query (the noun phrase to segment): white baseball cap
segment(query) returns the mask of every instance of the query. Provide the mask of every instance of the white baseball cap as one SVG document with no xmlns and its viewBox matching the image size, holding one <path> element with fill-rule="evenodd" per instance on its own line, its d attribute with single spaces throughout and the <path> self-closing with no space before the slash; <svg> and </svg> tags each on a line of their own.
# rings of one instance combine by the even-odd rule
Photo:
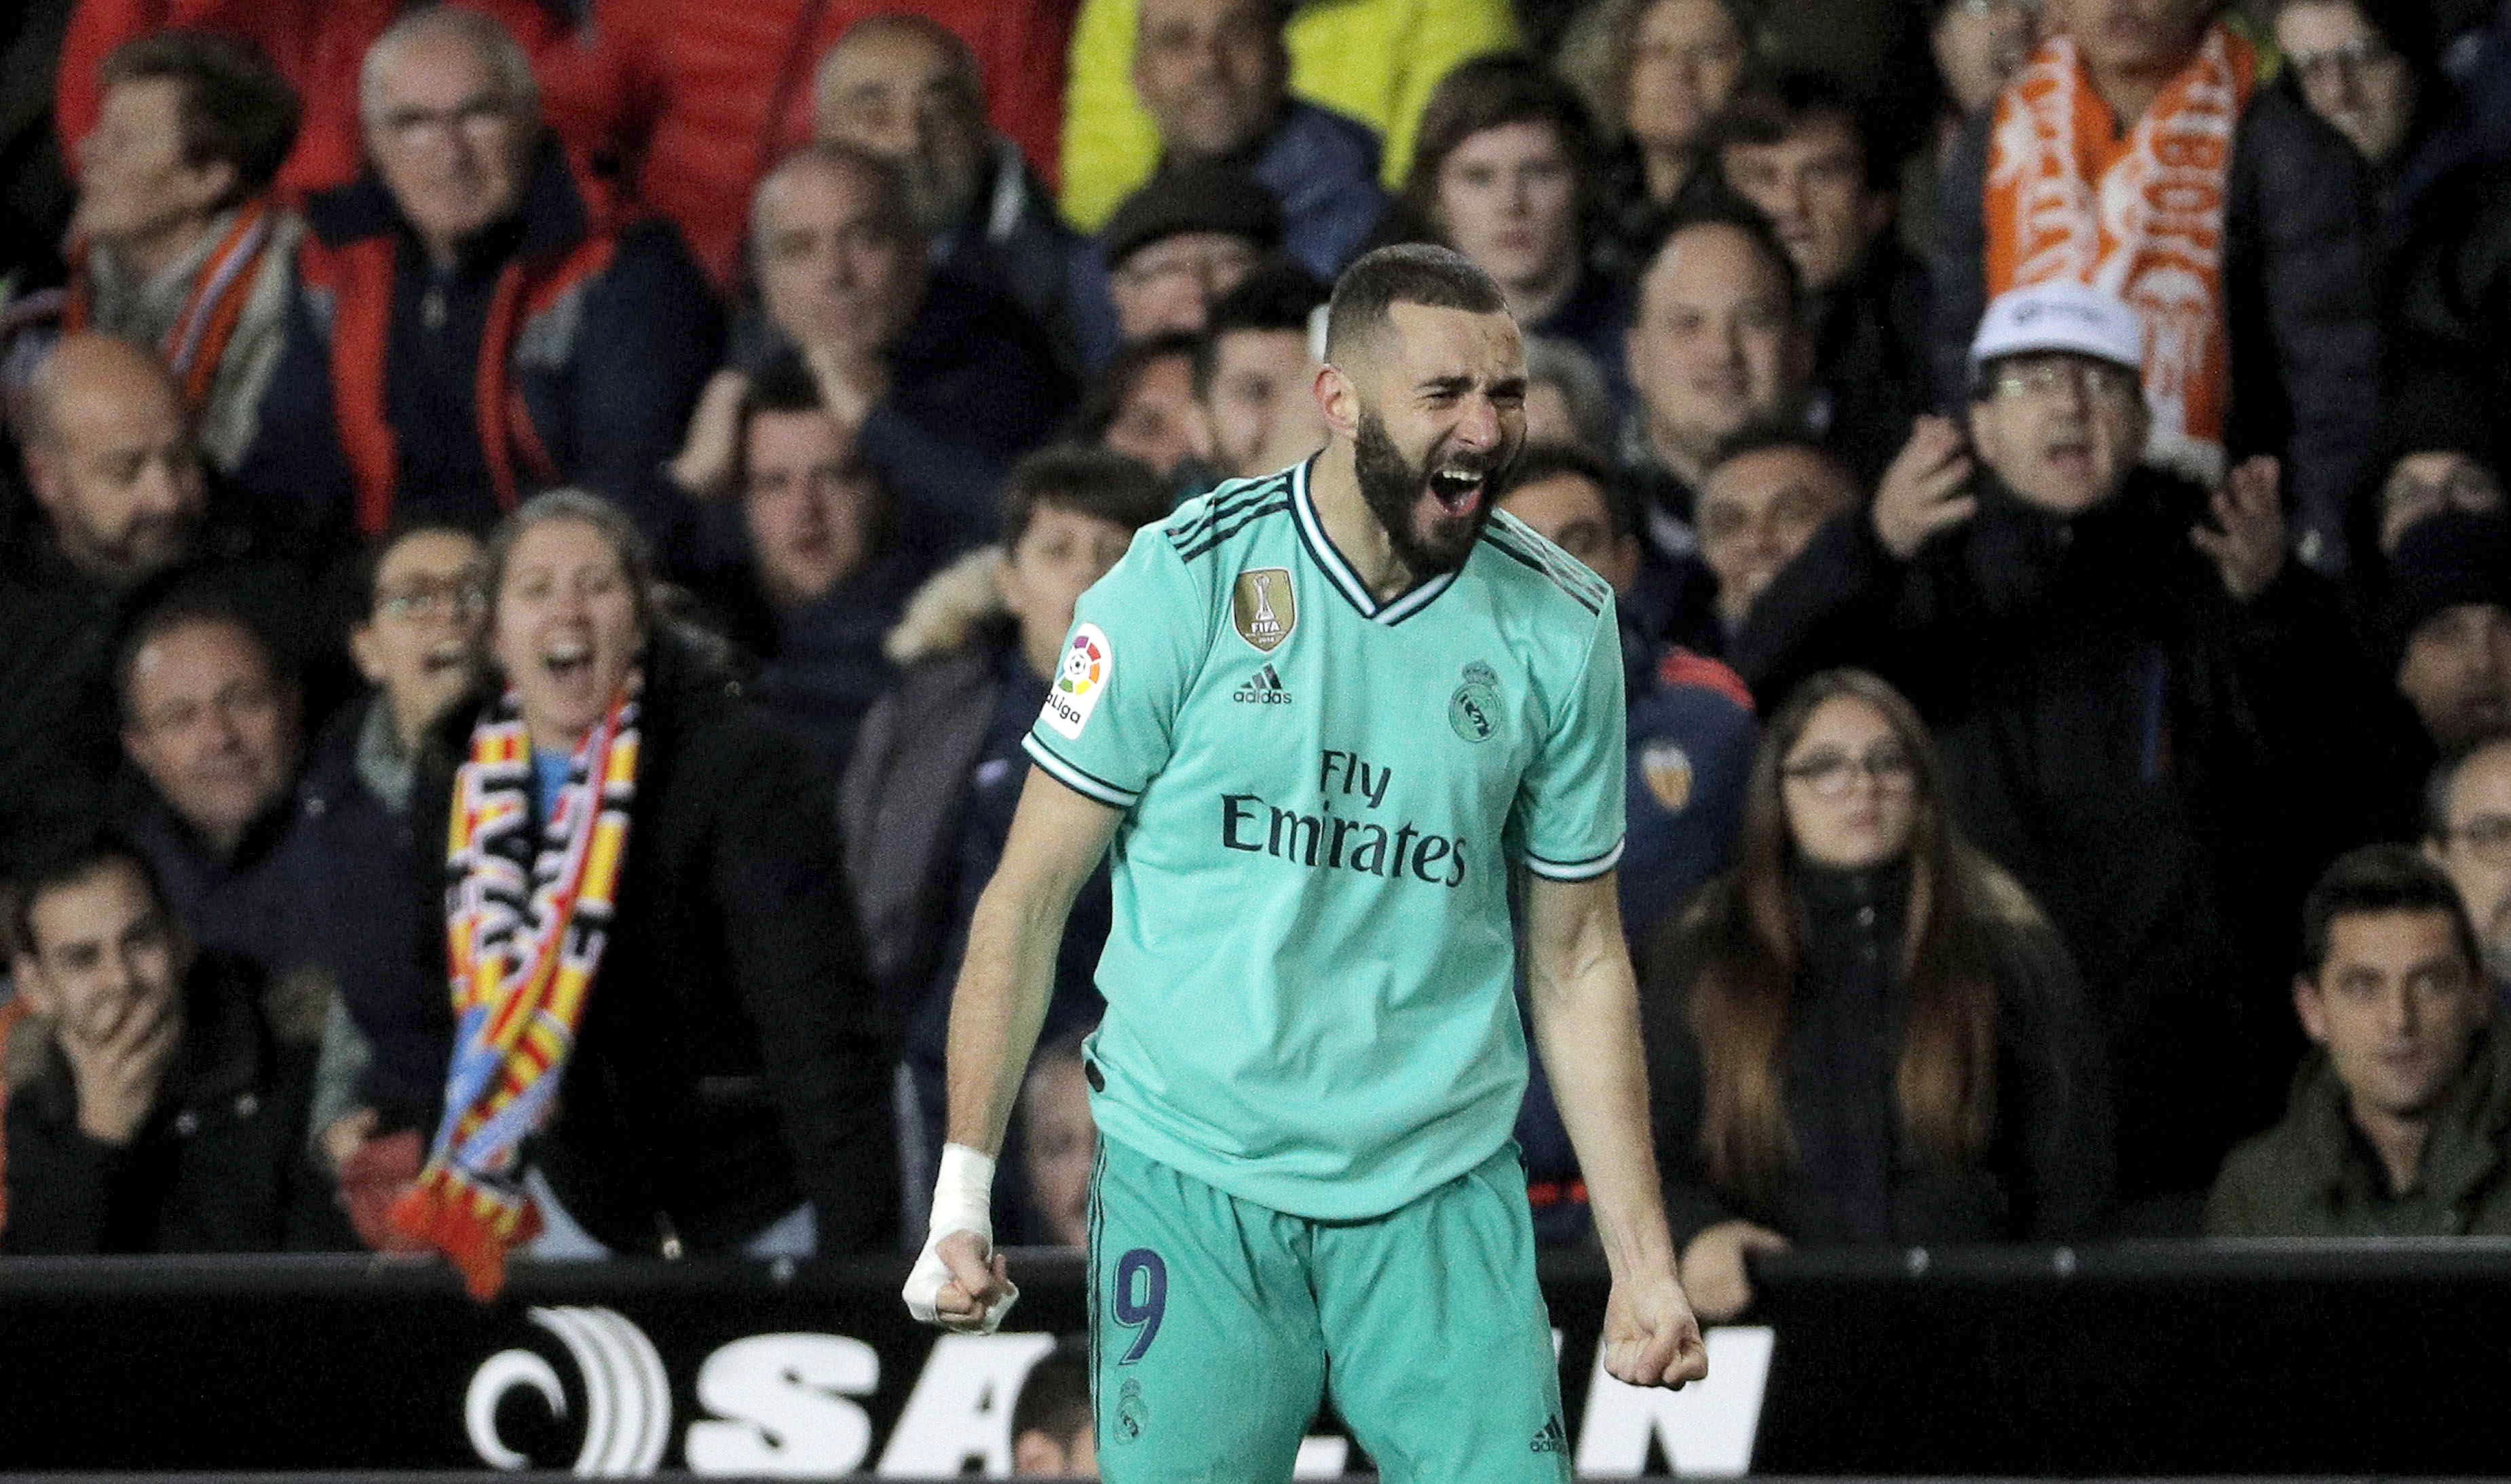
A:
<svg viewBox="0 0 2511 1484">
<path fill-rule="evenodd" d="M 2079 283 L 2060 281 L 2018 286 L 1999 295 L 1989 306 L 1978 326 L 1968 358 L 1974 375 L 1990 361 L 2020 354 L 2053 352 L 2076 354 L 2139 370 L 2143 363 L 2143 323 L 2138 310 L 2120 298 Z"/>
</svg>

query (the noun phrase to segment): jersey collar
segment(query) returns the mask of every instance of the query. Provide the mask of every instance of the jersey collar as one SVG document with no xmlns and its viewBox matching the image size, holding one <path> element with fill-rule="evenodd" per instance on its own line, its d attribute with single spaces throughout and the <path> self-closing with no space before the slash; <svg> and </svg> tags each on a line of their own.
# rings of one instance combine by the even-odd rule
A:
<svg viewBox="0 0 2511 1484">
<path fill-rule="evenodd" d="M 1313 455 L 1293 469 L 1291 481 L 1294 522 L 1306 552 L 1343 597 L 1370 621 L 1391 627 L 1427 607 L 1452 584 L 1456 572 L 1445 572 L 1418 584 L 1382 605 L 1333 546 L 1314 507 L 1308 479 L 1317 456 Z"/>
</svg>

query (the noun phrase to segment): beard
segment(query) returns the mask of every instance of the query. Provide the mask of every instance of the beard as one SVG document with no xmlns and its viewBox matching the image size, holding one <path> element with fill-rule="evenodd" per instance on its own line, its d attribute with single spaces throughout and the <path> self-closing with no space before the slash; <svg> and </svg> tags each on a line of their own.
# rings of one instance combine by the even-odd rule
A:
<svg viewBox="0 0 2511 1484">
<path fill-rule="evenodd" d="M 1494 511 L 1491 489 L 1517 451 L 1513 443 L 1480 456 L 1459 453 L 1441 459 L 1434 453 L 1421 464 L 1412 464 L 1398 448 L 1375 411 L 1363 411 L 1354 441 L 1355 476 L 1366 506 L 1387 534 L 1392 552 L 1416 581 L 1461 569 Z M 1480 476 L 1461 512 L 1432 491 L 1432 467 L 1442 471 L 1468 471 Z"/>
</svg>

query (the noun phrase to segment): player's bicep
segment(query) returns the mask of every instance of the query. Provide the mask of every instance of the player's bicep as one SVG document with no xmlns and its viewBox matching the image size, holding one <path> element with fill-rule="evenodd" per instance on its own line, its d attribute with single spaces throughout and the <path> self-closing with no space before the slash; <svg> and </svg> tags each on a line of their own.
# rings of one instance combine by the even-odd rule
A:
<svg viewBox="0 0 2511 1484">
<path fill-rule="evenodd" d="M 1102 857 L 1123 816 L 1121 811 L 1072 789 L 1038 767 L 1030 768 L 1001 857 L 987 892 L 1024 916 L 1042 915 L 1060 920 Z"/>
</svg>

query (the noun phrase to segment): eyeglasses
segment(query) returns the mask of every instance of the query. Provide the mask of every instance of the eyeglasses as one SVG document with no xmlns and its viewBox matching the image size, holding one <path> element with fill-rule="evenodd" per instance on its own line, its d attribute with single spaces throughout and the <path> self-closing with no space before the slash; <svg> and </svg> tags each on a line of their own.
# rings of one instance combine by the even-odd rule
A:
<svg viewBox="0 0 2511 1484">
<path fill-rule="evenodd" d="M 413 147 L 429 136 L 441 133 L 448 137 L 456 133 L 476 139 L 494 134 L 516 120 L 517 110 L 513 100 L 498 95 L 478 95 L 446 110 L 397 108 L 371 116 L 371 126 L 391 144 L 405 148 Z"/>
<path fill-rule="evenodd" d="M 2397 55 L 2377 36 L 2365 36 L 2319 52 L 2286 52 L 2285 59 L 2306 86 L 2324 89 L 2341 80 L 2357 81 L 2371 69 L 2394 59 Z"/>
<path fill-rule="evenodd" d="M 2445 839 L 2453 843 L 2463 843 L 2469 854 L 2485 863 L 2499 866 L 2511 866 L 2511 815 L 2487 814 L 2474 817 L 2467 824 L 2446 830 Z"/>
<path fill-rule="evenodd" d="M 1189 276 L 1198 280 L 1208 292 L 1217 293 L 1252 272 L 1259 259 L 1256 251 L 1235 242 L 1224 246 L 1186 245 L 1173 250 L 1157 245 L 1136 251 L 1111 273 L 1112 281 L 1132 290 L 1147 289 L 1156 283 Z"/>
<path fill-rule="evenodd" d="M 2068 356 L 2009 361 L 1992 372 L 1989 384 L 1992 396 L 2007 400 L 2054 399 L 2063 392 L 2076 392 L 2095 402 L 2123 408 L 2140 392 L 2141 380 L 2137 371 L 2108 362 Z"/>
<path fill-rule="evenodd" d="M 1878 790 L 1900 791 L 1913 786 L 1916 773 L 1915 761 L 1906 749 L 1894 743 L 1876 743 L 1859 759 L 1837 749 L 1822 748 L 1781 768 L 1783 779 L 1804 784 L 1818 797 L 1836 798 L 1847 795 L 1859 775 L 1873 779 Z"/>
<path fill-rule="evenodd" d="M 483 584 L 471 579 L 446 582 L 418 582 L 378 595 L 374 610 L 378 616 L 400 622 L 451 615 L 473 619 L 486 613 L 489 595 Z"/>
</svg>

